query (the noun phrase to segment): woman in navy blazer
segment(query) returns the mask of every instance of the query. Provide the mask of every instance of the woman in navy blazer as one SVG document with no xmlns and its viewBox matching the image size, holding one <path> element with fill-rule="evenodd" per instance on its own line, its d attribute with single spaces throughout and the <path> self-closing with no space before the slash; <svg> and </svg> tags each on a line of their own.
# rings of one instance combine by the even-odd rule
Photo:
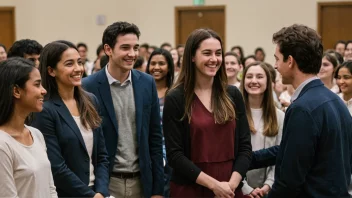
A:
<svg viewBox="0 0 352 198">
<path fill-rule="evenodd" d="M 72 43 L 65 41 L 56 41 L 45 46 L 41 54 L 40 61 L 40 69 L 43 81 L 43 86 L 48 92 L 46 96 L 43 111 L 34 115 L 34 119 L 32 125 L 37 128 L 43 133 L 47 146 L 47 152 L 51 164 L 54 181 L 59 197 L 88 197 L 101 198 L 109 196 L 108 185 L 109 181 L 107 152 L 105 147 L 105 143 L 101 127 L 101 118 L 96 110 L 98 103 L 94 95 L 85 92 L 80 88 L 81 80 L 84 70 L 83 64 L 77 49 Z"/>
</svg>

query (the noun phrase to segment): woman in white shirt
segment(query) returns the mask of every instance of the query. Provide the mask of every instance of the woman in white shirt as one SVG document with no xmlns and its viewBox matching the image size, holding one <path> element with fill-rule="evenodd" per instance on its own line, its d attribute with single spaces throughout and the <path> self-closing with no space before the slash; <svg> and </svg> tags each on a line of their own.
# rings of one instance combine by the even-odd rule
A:
<svg viewBox="0 0 352 198">
<path fill-rule="evenodd" d="M 227 52 L 225 55 L 225 62 L 226 72 L 228 80 L 228 84 L 231 85 L 236 86 L 238 89 L 240 85 L 240 82 L 237 77 L 242 68 L 242 64 L 240 59 L 238 55 L 236 53 L 232 52 Z"/>
<path fill-rule="evenodd" d="M 1 95 L 0 100 L 0 186 L 0 197 L 13 197 L 40 198 L 57 197 L 49 162 L 46 152 L 46 146 L 42 134 L 36 129 L 25 125 L 26 118 L 33 112 L 40 112 L 42 109 L 43 101 L 46 91 L 41 84 L 41 77 L 39 71 L 35 68 L 33 63 L 22 58 L 10 58 L 0 64 L 0 91 Z"/>
<path fill-rule="evenodd" d="M 246 106 L 246 112 L 251 132 L 251 137 L 252 149 L 253 151 L 277 145 L 279 145 L 281 140 L 283 123 L 284 117 L 284 113 L 276 107 L 272 96 L 273 92 L 271 76 L 269 70 L 265 64 L 260 62 L 254 62 L 244 68 L 243 77 L 241 84 L 241 91 L 243 95 Z M 246 179 L 242 188 L 243 193 L 249 197 L 264 196 L 269 192 L 274 182 L 274 166 L 265 168 L 253 170 L 247 172 Z"/>
<path fill-rule="evenodd" d="M 321 79 L 325 86 L 333 92 L 335 93 L 339 93 L 339 89 L 338 87 L 333 80 L 334 80 L 334 71 L 335 69 L 339 64 L 338 60 L 336 56 L 330 53 L 324 53 L 322 60 L 320 71 L 319 70 L 318 77 Z"/>
<path fill-rule="evenodd" d="M 346 61 L 337 68 L 335 74 L 335 78 L 338 86 L 341 91 L 341 92 L 339 95 L 344 102 L 347 106 L 351 115 L 352 115 L 352 61 Z"/>
</svg>

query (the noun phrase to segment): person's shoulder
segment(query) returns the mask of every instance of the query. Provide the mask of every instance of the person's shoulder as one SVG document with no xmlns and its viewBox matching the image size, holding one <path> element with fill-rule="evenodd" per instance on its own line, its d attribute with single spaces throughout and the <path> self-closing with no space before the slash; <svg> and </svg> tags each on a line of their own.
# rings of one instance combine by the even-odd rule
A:
<svg viewBox="0 0 352 198">
<path fill-rule="evenodd" d="M 84 78 L 82 80 L 82 85 L 85 87 L 90 86 L 97 83 L 97 80 L 100 75 L 104 75 L 101 73 L 105 73 L 105 69 L 101 69 L 101 70 Z"/>
<path fill-rule="evenodd" d="M 152 76 L 144 72 L 138 71 L 140 70 L 132 69 L 131 71 L 133 75 L 141 76 L 140 77 L 140 79 L 145 80 L 149 81 L 147 82 L 152 82 L 154 79 Z"/>
<path fill-rule="evenodd" d="M 166 95 L 166 98 L 182 98 L 184 97 L 184 93 L 183 86 L 181 85 L 178 86 L 173 88 L 168 91 Z"/>
</svg>

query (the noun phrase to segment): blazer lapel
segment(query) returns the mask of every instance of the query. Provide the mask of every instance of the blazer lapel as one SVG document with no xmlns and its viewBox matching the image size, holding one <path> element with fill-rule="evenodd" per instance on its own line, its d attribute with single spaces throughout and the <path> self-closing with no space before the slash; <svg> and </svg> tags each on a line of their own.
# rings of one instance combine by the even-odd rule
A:
<svg viewBox="0 0 352 198">
<path fill-rule="evenodd" d="M 143 84 L 140 80 L 140 75 L 137 71 L 133 70 L 132 69 L 131 75 L 132 73 L 132 81 L 134 96 L 135 103 L 136 117 L 136 131 L 138 143 L 140 142 L 140 136 L 142 123 L 143 119 L 142 120 L 143 110 L 143 89 L 144 85 Z"/>
<path fill-rule="evenodd" d="M 56 106 L 56 109 L 59 114 L 62 118 L 72 130 L 79 140 L 83 147 L 87 153 L 88 154 L 85 143 L 82 136 L 81 132 L 68 109 L 60 97 L 61 96 L 55 95 L 53 97 L 52 95 L 52 100 Z"/>
<path fill-rule="evenodd" d="M 116 117 L 114 108 L 111 94 L 110 87 L 105 71 L 105 69 L 101 70 L 98 78 L 99 82 L 100 86 L 99 84 L 98 90 L 100 94 L 102 103 L 105 107 L 106 111 L 107 111 L 112 122 L 115 128 L 115 132 L 118 133 L 117 117 L 116 119 Z"/>
</svg>

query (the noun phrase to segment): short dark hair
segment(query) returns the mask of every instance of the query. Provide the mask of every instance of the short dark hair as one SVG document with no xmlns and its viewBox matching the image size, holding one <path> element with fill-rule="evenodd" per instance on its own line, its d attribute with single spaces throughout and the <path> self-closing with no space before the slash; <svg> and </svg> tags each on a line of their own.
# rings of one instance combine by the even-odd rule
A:
<svg viewBox="0 0 352 198">
<path fill-rule="evenodd" d="M 88 48 L 86 44 L 82 42 L 81 42 L 77 44 L 77 49 L 81 47 L 84 47 L 87 51 L 88 49 Z"/>
<path fill-rule="evenodd" d="M 255 49 L 255 54 L 260 51 L 261 52 L 265 55 L 265 53 L 263 49 L 264 48 L 258 47 Z"/>
<path fill-rule="evenodd" d="M 287 61 L 288 57 L 291 55 L 297 64 L 300 71 L 307 74 L 315 74 L 319 73 L 321 65 L 323 53 L 323 46 L 321 40 L 321 38 L 316 31 L 304 25 L 295 24 L 289 27 L 285 27 L 273 34 L 273 42 L 279 46 L 280 53 L 284 54 L 283 55 L 283 60 Z"/>
<path fill-rule="evenodd" d="M 144 62 L 144 58 L 140 56 L 138 56 L 134 64 L 133 69 L 136 69 L 141 68 Z"/>
<path fill-rule="evenodd" d="M 100 60 L 100 64 L 101 70 L 103 68 L 108 64 L 109 60 L 109 56 L 105 55 L 101 57 Z"/>
<path fill-rule="evenodd" d="M 150 74 L 149 70 L 150 64 L 152 57 L 156 55 L 160 55 L 164 56 L 165 59 L 168 67 L 168 72 L 166 78 L 167 78 L 166 83 L 169 90 L 173 85 L 174 79 L 174 70 L 175 66 L 174 65 L 172 56 L 170 52 L 164 49 L 160 48 L 158 48 L 153 51 L 150 56 L 148 62 L 146 69 L 146 73 L 149 74 Z"/>
<path fill-rule="evenodd" d="M 243 58 L 243 64 L 245 64 L 246 60 L 251 58 L 255 60 L 256 60 L 255 56 L 253 55 L 249 55 Z"/>
<path fill-rule="evenodd" d="M 347 40 L 349 41 L 346 41 L 345 49 L 347 49 L 347 46 L 352 43 L 352 40 Z"/>
<path fill-rule="evenodd" d="M 27 39 L 23 39 L 15 42 L 13 44 L 10 48 L 8 52 L 8 57 L 24 57 L 25 53 L 26 54 L 30 55 L 35 54 L 39 55 L 41 52 L 43 48 L 42 45 L 37 42 L 38 41 Z"/>
<path fill-rule="evenodd" d="M 167 47 L 165 46 L 169 47 L 173 47 L 172 46 L 170 43 L 166 42 L 165 42 L 161 44 L 160 48 Z"/>
<path fill-rule="evenodd" d="M 140 47 L 141 49 L 142 47 L 147 49 L 148 51 L 149 47 L 149 44 L 145 43 L 141 44 Z"/>
<path fill-rule="evenodd" d="M 100 44 L 97 49 L 96 51 L 96 55 L 99 56 L 100 52 L 103 51 L 104 51 L 103 44 Z M 78 47 L 77 46 L 77 48 L 78 48 Z"/>
<path fill-rule="evenodd" d="M 133 34 L 135 34 L 139 40 L 140 32 L 139 28 L 136 25 L 132 23 L 124 22 L 118 21 L 120 22 L 116 22 L 108 26 L 104 31 L 102 41 L 103 45 L 107 44 L 108 45 L 113 49 L 117 41 L 117 37 L 120 35 Z"/>
<path fill-rule="evenodd" d="M 156 46 L 149 46 L 149 48 L 153 48 L 151 49 L 155 50 L 159 48 Z"/>
<path fill-rule="evenodd" d="M 0 91 L 1 95 L 0 100 L 0 125 L 7 123 L 10 119 L 14 112 L 14 108 L 15 102 L 13 96 L 13 90 L 16 85 L 21 88 L 25 88 L 25 83 L 29 80 L 29 76 L 35 67 L 33 62 L 25 59 L 21 57 L 14 57 L 6 60 L 0 63 Z"/>
<path fill-rule="evenodd" d="M 184 48 L 186 46 L 183 44 L 178 44 L 176 47 L 176 49 L 178 49 L 182 47 Z"/>
<path fill-rule="evenodd" d="M 0 43 L 0 47 L 3 47 L 6 53 L 6 50 L 7 52 L 6 46 Z"/>
<path fill-rule="evenodd" d="M 346 47 L 346 42 L 342 40 L 338 40 L 335 45 L 334 48 L 335 50 L 337 46 L 339 44 L 344 44 Z"/>
</svg>

